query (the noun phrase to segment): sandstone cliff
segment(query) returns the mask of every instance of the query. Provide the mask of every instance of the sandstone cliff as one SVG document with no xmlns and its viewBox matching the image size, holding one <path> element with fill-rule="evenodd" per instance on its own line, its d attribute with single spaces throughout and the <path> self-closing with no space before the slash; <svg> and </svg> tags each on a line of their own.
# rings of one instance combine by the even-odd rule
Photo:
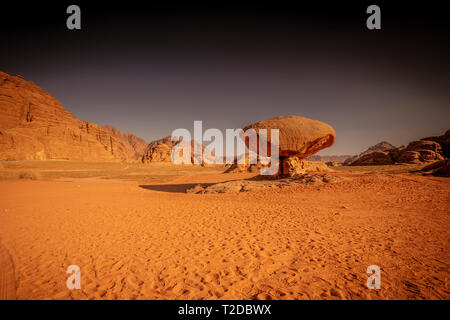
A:
<svg viewBox="0 0 450 320">
<path fill-rule="evenodd" d="M 77 119 L 74 115 L 66 111 L 58 100 L 33 83 L 25 80 L 20 76 L 12 76 L 0 71 L 0 160 L 46 160 L 55 159 L 101 161 L 129 161 L 136 158 L 136 150 L 129 147 L 108 131 L 95 124 Z"/>
<path fill-rule="evenodd" d="M 148 144 L 144 139 L 138 137 L 131 133 L 125 133 L 120 131 L 116 128 L 112 126 L 103 126 L 101 128 L 117 139 L 124 144 L 128 154 L 132 155 L 134 159 L 139 159 L 143 156 L 146 151 Z"/>
</svg>

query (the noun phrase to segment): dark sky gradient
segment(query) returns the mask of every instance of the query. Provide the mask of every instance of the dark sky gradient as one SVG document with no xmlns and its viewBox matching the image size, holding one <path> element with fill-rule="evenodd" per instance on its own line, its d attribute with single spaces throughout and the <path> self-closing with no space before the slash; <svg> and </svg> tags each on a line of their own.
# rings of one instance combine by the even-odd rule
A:
<svg viewBox="0 0 450 320">
<path fill-rule="evenodd" d="M 192 128 L 193 120 L 203 120 L 203 128 L 239 128 L 256 121 L 279 115 L 295 114 L 327 122 L 335 128 L 338 139 L 333 147 L 323 150 L 320 154 L 355 154 L 384 139 L 399 146 L 421 137 L 441 134 L 450 127 L 450 67 L 449 20 L 442 3 L 429 1 L 420 5 L 398 1 L 396 6 L 378 1 L 382 11 L 382 30 L 370 31 L 365 27 L 367 2 L 361 1 L 342 4 L 299 5 L 250 2 L 246 4 L 218 2 L 212 7 L 202 3 L 154 5 L 131 1 L 121 3 L 74 1 L 52 4 L 41 2 L 27 5 L 22 4 L 3 9 L 0 15 L 0 70 L 12 74 L 19 74 L 37 84 L 60 100 L 64 107 L 79 118 L 103 125 L 110 124 L 123 131 L 131 132 L 149 141 L 168 135 L 176 128 Z M 66 6 L 79 3 L 82 11 L 82 31 L 66 30 Z"/>
</svg>

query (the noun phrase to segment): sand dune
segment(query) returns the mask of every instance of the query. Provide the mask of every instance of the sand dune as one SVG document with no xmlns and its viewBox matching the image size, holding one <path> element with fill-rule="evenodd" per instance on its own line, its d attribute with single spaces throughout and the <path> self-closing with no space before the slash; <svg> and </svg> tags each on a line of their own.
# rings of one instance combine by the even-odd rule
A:
<svg viewBox="0 0 450 320">
<path fill-rule="evenodd" d="M 97 178 L 31 181 L 0 181 L 0 233 L 3 245 L 11 255 L 17 285 L 16 296 L 20 299 L 449 299 L 448 279 L 450 258 L 448 253 L 450 235 L 449 198 L 450 182 L 444 178 L 425 177 L 416 175 L 371 174 L 339 172 L 334 174 L 347 178 L 337 183 L 317 186 L 300 186 L 268 191 L 263 190 L 241 193 L 200 195 L 182 193 L 188 185 L 251 177 L 251 174 L 195 174 L 170 177 L 158 182 L 101 179 Z M 81 266 L 82 289 L 70 291 L 66 287 L 66 268 L 72 264 Z M 382 269 L 382 290 L 366 289 L 367 267 L 374 264 Z M 6 261 L 4 251 L 0 246 L 1 284 L 12 270 Z M 5 290 L 4 283 L 0 289 L 3 299 Z"/>
</svg>

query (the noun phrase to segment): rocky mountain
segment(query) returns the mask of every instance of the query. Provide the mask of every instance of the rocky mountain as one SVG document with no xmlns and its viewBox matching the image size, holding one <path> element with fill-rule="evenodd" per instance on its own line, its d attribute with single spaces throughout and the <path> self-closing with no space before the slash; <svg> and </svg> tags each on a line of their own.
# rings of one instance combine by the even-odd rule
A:
<svg viewBox="0 0 450 320">
<path fill-rule="evenodd" d="M 360 156 L 364 156 L 362 155 L 368 154 L 372 152 L 381 152 L 396 148 L 396 147 L 388 142 L 384 141 L 380 142 L 375 145 L 370 147 L 359 155 Z"/>
<path fill-rule="evenodd" d="M 368 154 L 375 152 L 383 152 L 395 148 L 395 146 L 385 141 L 383 141 L 379 143 L 370 147 L 369 148 L 358 155 L 356 155 L 345 160 L 343 164 L 348 165 L 358 159 Z"/>
<path fill-rule="evenodd" d="M 126 149 L 128 154 L 133 155 L 133 159 L 141 159 L 144 154 L 147 150 L 148 144 L 144 139 L 138 137 L 131 133 L 125 133 L 120 131 L 116 128 L 112 126 L 104 126 L 100 127 L 107 132 L 112 136 L 116 138 L 121 142 L 122 142 Z"/>
<path fill-rule="evenodd" d="M 110 129 L 105 129 L 93 123 L 77 119 L 74 115 L 65 110 L 59 101 L 41 88 L 29 81 L 24 80 L 20 75 L 12 76 L 0 71 L 0 160 L 44 160 L 57 159 L 89 161 L 131 161 L 135 159 L 139 149 L 137 143 L 133 146 L 135 139 L 129 137 L 124 140 L 118 133 L 112 134 Z"/>
<path fill-rule="evenodd" d="M 173 147 L 176 143 L 172 141 L 172 136 L 168 136 L 157 140 L 153 141 L 149 143 L 141 159 L 143 163 L 158 162 L 171 162 L 171 151 Z"/>
<path fill-rule="evenodd" d="M 448 139 L 450 130 L 443 135 L 444 136 L 432 137 L 437 141 L 427 140 L 431 138 L 426 138 L 416 141 L 412 141 L 405 147 L 392 148 L 385 150 L 381 150 L 385 147 L 389 147 L 390 144 L 384 143 L 378 144 L 379 148 L 373 148 L 371 152 L 365 152 L 354 158 L 348 160 L 343 164 L 353 166 L 376 165 L 387 165 L 399 163 L 419 163 L 440 160 L 444 160 L 446 156 L 443 151 L 444 147 L 448 148 Z"/>
<path fill-rule="evenodd" d="M 194 164 L 194 156 L 196 156 L 198 164 L 206 165 L 204 160 L 207 158 L 210 164 L 214 162 L 214 154 L 209 151 L 202 145 L 198 141 L 192 140 L 189 142 L 185 142 L 180 139 L 172 141 L 172 136 L 168 136 L 161 139 L 153 141 L 149 143 L 145 152 L 141 159 L 142 163 L 161 162 L 172 162 L 172 149 L 176 146 L 182 148 L 186 146 L 186 144 L 190 144 L 191 150 L 191 163 Z M 194 147 L 195 145 L 202 150 L 202 155 L 194 155 Z"/>
</svg>

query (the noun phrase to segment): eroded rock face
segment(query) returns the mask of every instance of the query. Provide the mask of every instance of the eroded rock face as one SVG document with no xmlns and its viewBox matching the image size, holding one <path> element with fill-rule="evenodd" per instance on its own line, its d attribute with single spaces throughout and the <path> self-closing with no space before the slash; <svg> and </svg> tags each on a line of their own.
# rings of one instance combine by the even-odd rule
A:
<svg viewBox="0 0 450 320">
<path fill-rule="evenodd" d="M 292 157 L 286 157 L 281 159 L 281 165 L 280 169 L 281 171 L 281 175 L 287 177 L 291 177 L 302 174 L 306 173 L 303 162 L 300 158 L 295 156 L 290 156 Z"/>
<path fill-rule="evenodd" d="M 121 142 L 122 142 L 126 149 L 128 154 L 133 155 L 133 159 L 141 159 L 141 158 L 147 150 L 148 144 L 144 139 L 138 137 L 131 133 L 125 133 L 120 131 L 116 128 L 112 126 L 104 126 L 100 127 Z"/>
<path fill-rule="evenodd" d="M 165 144 L 159 144 L 157 145 L 152 147 L 147 150 L 143 157 L 143 161 L 144 163 L 151 162 L 170 162 L 172 161 L 171 156 L 171 152 L 172 148 Z"/>
<path fill-rule="evenodd" d="M 334 143 L 336 135 L 334 129 L 328 124 L 319 121 L 293 115 L 291 116 L 282 116 L 258 122 L 245 127 L 244 132 L 250 129 L 254 129 L 259 139 L 263 141 L 263 146 L 267 146 L 271 144 L 271 129 L 279 129 L 279 153 L 280 167 L 277 175 L 280 177 L 291 177 L 303 174 L 306 172 L 304 159 L 325 148 L 330 146 Z M 248 139 L 245 139 L 245 143 L 250 150 L 259 154 L 271 156 L 270 146 L 260 151 L 258 143 L 257 150 L 252 150 Z M 263 135 L 261 129 L 266 129 L 267 135 Z"/>
<path fill-rule="evenodd" d="M 101 161 L 112 161 L 116 160 L 131 161 L 135 159 L 135 152 L 128 148 L 118 139 L 105 130 L 95 124 L 80 120 L 65 110 L 58 100 L 33 83 L 25 80 L 19 76 L 13 76 L 0 72 L 0 160 L 40 160 L 55 159 Z"/>
<path fill-rule="evenodd" d="M 450 158 L 450 130 L 448 130 L 441 136 L 433 137 L 429 137 L 421 139 L 421 140 L 432 141 L 436 142 L 440 144 L 442 149 L 442 155 L 446 158 Z"/>
<path fill-rule="evenodd" d="M 291 116 L 282 116 L 258 122 L 245 127 L 244 131 L 250 129 L 254 129 L 260 138 L 259 129 L 279 129 L 279 157 L 285 157 L 295 156 L 304 159 L 321 150 L 332 145 L 334 143 L 336 136 L 334 129 L 326 123 L 298 116 L 293 115 Z M 271 143 L 270 134 L 270 130 L 267 130 L 267 143 Z M 247 146 L 249 147 L 248 141 L 246 141 Z M 270 149 L 269 151 L 267 155 L 270 156 Z M 257 150 L 252 150 L 258 153 Z"/>
<path fill-rule="evenodd" d="M 374 152 L 384 152 L 389 151 L 395 149 L 395 146 L 394 146 L 390 143 L 386 141 L 383 141 L 379 143 L 370 147 L 369 148 L 358 155 L 356 155 L 345 160 L 343 164 L 346 165 L 357 165 L 352 162 L 359 163 L 363 163 L 367 161 L 371 165 L 378 165 L 374 157 L 370 156 L 362 160 L 359 159 L 365 156 Z M 367 165 L 365 164 L 357 164 L 360 165 Z M 386 160 L 385 160 L 381 162 L 386 162 Z"/>
<path fill-rule="evenodd" d="M 280 177 L 293 177 L 304 174 L 308 173 L 319 172 L 330 172 L 334 171 L 327 166 L 327 165 L 320 161 L 307 161 L 295 156 L 290 157 L 285 157 L 280 160 L 280 165 L 278 174 L 275 176 Z M 256 164 L 249 164 L 247 155 L 247 159 L 245 164 L 239 164 L 235 163 L 228 168 L 224 173 L 241 173 L 245 172 L 252 173 L 260 173 L 261 168 L 270 166 L 268 165 L 263 165 L 259 162 Z"/>
<path fill-rule="evenodd" d="M 386 141 L 382 141 L 373 146 L 370 147 L 359 155 L 360 156 L 361 156 L 374 152 L 384 152 L 395 148 L 395 146 L 390 143 Z"/>
<path fill-rule="evenodd" d="M 382 152 L 377 151 L 368 153 L 363 153 L 345 162 L 344 164 L 353 166 L 376 165 L 388 165 L 398 163 L 418 164 L 423 162 L 439 160 L 444 160 L 444 147 L 440 143 L 435 141 L 422 139 L 422 140 L 410 142 L 407 147 L 402 147 L 386 150 Z M 436 140 L 445 141 L 445 135 Z M 379 144 L 375 146 L 381 145 Z"/>
<path fill-rule="evenodd" d="M 407 147 L 396 148 L 388 151 L 389 155 L 393 159 L 394 163 L 411 163 L 411 164 L 424 162 L 428 161 L 441 160 L 443 159 L 442 152 L 442 148 L 440 144 L 433 141 L 420 140 L 409 143 Z"/>
<path fill-rule="evenodd" d="M 151 142 L 148 146 L 146 151 L 142 157 L 141 161 L 144 163 L 159 162 L 172 162 L 172 151 L 175 146 L 183 147 L 182 143 L 183 144 L 189 144 L 191 149 L 191 164 L 199 164 L 203 166 L 206 166 L 214 161 L 214 154 L 213 154 L 203 146 L 194 140 L 192 140 L 189 142 L 185 142 L 180 139 L 172 141 L 172 136 L 167 136 L 167 137 Z M 195 155 L 194 150 L 194 145 L 197 145 L 197 148 L 202 150 L 202 154 Z M 180 156 L 182 156 L 182 149 L 180 152 Z M 206 158 L 209 161 L 205 161 Z M 194 161 L 195 156 L 196 160 Z"/>
<path fill-rule="evenodd" d="M 450 159 L 447 159 L 443 160 L 437 161 L 425 167 L 420 171 L 429 172 L 433 175 L 437 176 L 450 177 Z"/>
<path fill-rule="evenodd" d="M 416 141 L 410 142 L 406 148 L 406 150 L 411 151 L 425 150 L 429 150 L 434 152 L 437 153 L 442 154 L 442 148 L 440 144 L 434 141 L 422 140 L 418 140 L 420 141 Z"/>
<path fill-rule="evenodd" d="M 171 136 L 169 136 L 155 141 L 153 141 L 149 144 L 148 144 L 147 148 L 142 157 L 142 163 L 159 162 L 171 162 L 171 151 L 173 147 L 179 141 L 172 142 Z"/>
<path fill-rule="evenodd" d="M 382 152 L 376 151 L 374 152 L 368 153 L 354 160 L 351 164 L 353 166 L 376 165 L 387 165 L 392 164 L 394 163 L 388 152 Z"/>
<path fill-rule="evenodd" d="M 398 163 L 408 163 L 412 164 L 416 163 L 416 164 L 421 162 L 420 155 L 420 153 L 416 151 L 410 151 L 404 150 L 400 155 L 398 158 Z"/>
<path fill-rule="evenodd" d="M 282 157 L 280 170 L 279 175 L 282 177 L 293 177 L 301 175 L 308 173 L 319 172 L 330 172 L 334 171 L 327 166 L 327 165 L 322 162 L 318 161 L 307 161 L 295 156 L 283 158 Z"/>
</svg>

